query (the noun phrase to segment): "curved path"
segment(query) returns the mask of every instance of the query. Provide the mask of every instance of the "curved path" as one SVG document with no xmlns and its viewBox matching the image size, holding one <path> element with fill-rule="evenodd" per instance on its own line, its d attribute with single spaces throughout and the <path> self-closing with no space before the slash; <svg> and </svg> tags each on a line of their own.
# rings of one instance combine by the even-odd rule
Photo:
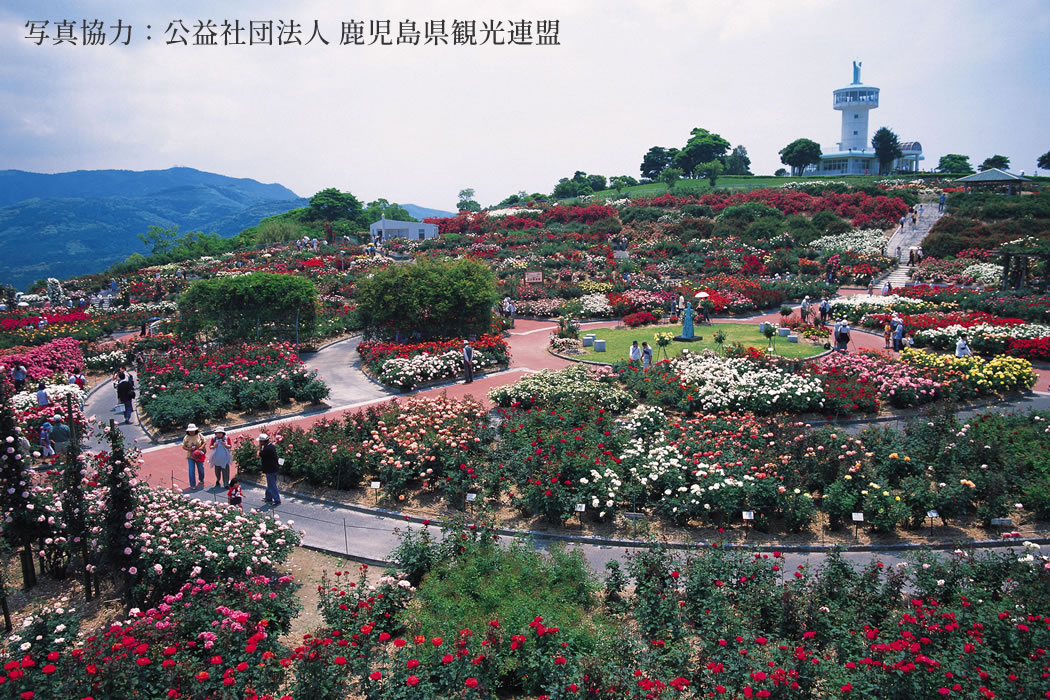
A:
<svg viewBox="0 0 1050 700">
<path fill-rule="evenodd" d="M 460 381 L 405 394 L 391 392 L 365 377 L 359 370 L 355 339 L 339 341 L 304 359 L 333 387 L 332 409 L 312 415 L 279 419 L 232 431 L 230 436 L 254 439 L 258 433 L 279 424 L 307 428 L 323 418 L 334 418 L 354 410 L 398 396 L 434 396 L 443 393 L 456 398 L 471 396 L 489 406 L 486 395 L 490 388 L 516 382 L 523 374 L 571 366 L 570 362 L 547 353 L 548 335 L 557 328 L 552 321 L 519 320 L 508 338 L 512 357 L 508 370 L 481 376 L 468 386 Z M 385 561 L 397 543 L 397 529 L 422 527 L 397 513 L 381 512 L 286 493 L 281 507 L 274 509 L 262 503 L 262 488 L 246 483 L 245 506 L 291 520 L 305 532 L 305 545 L 378 563 Z M 145 448 L 139 477 L 152 484 L 185 491 L 187 497 L 216 501 L 225 500 L 225 492 L 215 489 L 188 490 L 185 458 L 179 445 L 162 445 Z M 627 543 L 589 542 L 577 544 L 595 571 L 602 571 L 607 560 L 624 558 Z M 88 412 L 107 418 L 115 403 L 111 386 L 101 385 L 88 399 Z M 819 565 L 825 553 L 794 551 L 789 554 L 788 564 Z M 866 333 L 854 333 L 855 344 L 860 348 L 882 349 L 882 337 Z M 1050 407 L 1050 394 L 1022 400 L 1015 408 Z M 143 447 L 146 436 L 137 425 L 120 426 L 123 433 Z M 546 547 L 559 540 L 556 535 L 532 533 L 537 546 Z M 743 320 L 754 325 L 764 320 L 780 320 L 776 312 Z M 891 565 L 901 560 L 899 554 L 880 553 L 879 559 Z M 585 324 L 586 329 L 616 326 L 617 320 Z M 850 552 L 850 560 L 869 561 L 871 552 Z M 864 290 L 842 290 L 845 295 L 864 293 Z"/>
</svg>

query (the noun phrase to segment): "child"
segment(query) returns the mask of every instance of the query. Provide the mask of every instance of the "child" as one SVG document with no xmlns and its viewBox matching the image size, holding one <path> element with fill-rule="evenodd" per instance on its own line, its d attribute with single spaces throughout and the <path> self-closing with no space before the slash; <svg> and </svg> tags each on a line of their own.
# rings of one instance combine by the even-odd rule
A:
<svg viewBox="0 0 1050 700">
<path fill-rule="evenodd" d="M 54 455 L 55 453 L 51 445 L 50 435 L 53 428 L 53 426 L 46 418 L 39 430 L 41 458 L 46 458 Z"/>
<path fill-rule="evenodd" d="M 243 494 L 238 478 L 234 477 L 229 481 L 229 489 L 227 493 L 228 501 L 229 505 L 238 506 L 243 512 Z"/>
<path fill-rule="evenodd" d="M 892 329 L 890 323 L 886 323 L 884 326 L 884 331 L 883 335 L 884 339 L 884 349 L 889 349 L 892 347 L 891 342 L 891 333 Z"/>
</svg>

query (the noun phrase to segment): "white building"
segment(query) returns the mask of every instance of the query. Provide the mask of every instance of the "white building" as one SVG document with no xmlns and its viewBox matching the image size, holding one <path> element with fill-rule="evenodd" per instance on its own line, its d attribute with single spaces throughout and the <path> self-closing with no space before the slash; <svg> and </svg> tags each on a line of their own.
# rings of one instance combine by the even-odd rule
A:
<svg viewBox="0 0 1050 700">
<path fill-rule="evenodd" d="M 870 110 L 878 108 L 880 91 L 877 87 L 863 85 L 860 80 L 861 63 L 854 61 L 853 66 L 853 81 L 850 85 L 833 91 L 833 108 L 842 113 L 841 135 L 835 151 L 822 154 L 818 170 L 819 174 L 838 175 L 858 175 L 879 174 L 879 163 L 868 137 L 869 117 Z M 919 171 L 918 162 L 923 160 L 921 145 L 918 141 L 901 143 L 903 154 L 892 166 L 893 170 Z"/>
<path fill-rule="evenodd" d="M 391 220 L 382 219 L 370 225 L 370 234 L 372 241 L 376 240 L 381 232 L 383 240 L 388 240 L 395 237 L 413 240 L 423 240 L 438 237 L 438 228 L 437 224 Z"/>
</svg>

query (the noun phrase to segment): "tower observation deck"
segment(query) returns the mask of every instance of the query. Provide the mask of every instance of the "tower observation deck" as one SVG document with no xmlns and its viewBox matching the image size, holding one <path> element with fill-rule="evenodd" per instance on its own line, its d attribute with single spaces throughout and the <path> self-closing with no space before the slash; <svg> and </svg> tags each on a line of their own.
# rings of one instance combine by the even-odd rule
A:
<svg viewBox="0 0 1050 700">
<path fill-rule="evenodd" d="M 850 85 L 833 91 L 833 108 L 842 112 L 841 140 L 838 145 L 840 152 L 862 152 L 868 149 L 868 111 L 879 107 L 879 88 L 863 85 L 860 81 L 861 63 L 854 61 L 853 66 L 853 81 Z"/>
</svg>

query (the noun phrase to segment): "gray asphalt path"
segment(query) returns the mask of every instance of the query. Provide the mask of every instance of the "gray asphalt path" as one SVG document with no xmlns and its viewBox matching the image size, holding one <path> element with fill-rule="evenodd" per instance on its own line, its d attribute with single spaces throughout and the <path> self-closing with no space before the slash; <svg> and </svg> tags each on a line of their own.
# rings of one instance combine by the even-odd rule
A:
<svg viewBox="0 0 1050 700">
<path fill-rule="evenodd" d="M 363 373 L 357 347 L 361 340 L 361 335 L 327 345 L 316 353 L 304 353 L 300 356 L 309 367 L 317 369 L 320 376 L 330 388 L 331 392 L 326 402 L 331 406 L 345 406 L 395 395 L 399 392 L 394 392 L 371 380 Z"/>
</svg>

